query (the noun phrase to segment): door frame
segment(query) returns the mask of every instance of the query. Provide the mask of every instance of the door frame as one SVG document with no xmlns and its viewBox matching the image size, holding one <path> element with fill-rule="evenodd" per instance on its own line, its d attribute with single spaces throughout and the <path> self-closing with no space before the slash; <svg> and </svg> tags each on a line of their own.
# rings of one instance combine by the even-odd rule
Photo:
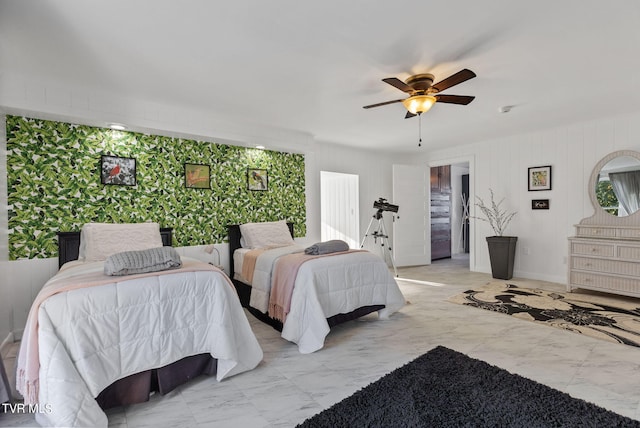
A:
<svg viewBox="0 0 640 428">
<path fill-rule="evenodd" d="M 469 167 L 469 200 L 470 230 L 469 237 L 470 241 L 469 250 L 469 269 L 472 271 L 477 271 L 476 266 L 476 254 L 475 247 L 476 243 L 475 234 L 475 227 L 473 219 L 475 215 L 475 189 L 475 155 L 464 155 L 464 156 L 427 161 L 427 167 L 429 168 L 462 163 L 468 163 Z"/>
</svg>

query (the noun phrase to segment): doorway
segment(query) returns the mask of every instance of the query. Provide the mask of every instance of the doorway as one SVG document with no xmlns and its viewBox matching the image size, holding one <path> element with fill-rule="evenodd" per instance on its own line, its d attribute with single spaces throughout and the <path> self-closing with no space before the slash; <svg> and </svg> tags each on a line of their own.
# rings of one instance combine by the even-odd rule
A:
<svg viewBox="0 0 640 428">
<path fill-rule="evenodd" d="M 468 175 L 468 193 L 466 197 L 469 201 L 474 201 L 474 156 L 464 156 L 460 158 L 431 162 L 427 165 L 393 165 L 393 194 L 394 204 L 400 204 L 400 210 L 396 219 L 393 224 L 393 233 L 394 253 L 397 266 L 410 266 L 427 265 L 431 263 L 431 196 L 429 179 L 431 168 L 445 165 L 450 167 L 451 204 L 449 225 L 451 258 L 439 259 L 437 263 L 451 261 L 464 265 L 471 270 L 475 269 L 475 259 L 474 242 L 470 238 L 473 231 L 472 225 L 466 233 L 466 238 L 468 245 L 468 252 L 460 249 L 462 223 L 463 219 L 468 220 L 469 216 L 463 215 L 462 200 L 462 175 Z"/>
<path fill-rule="evenodd" d="M 431 261 L 442 259 L 450 258 L 452 253 L 451 224 L 452 218 L 451 214 L 452 204 L 451 165 L 444 165 L 430 168 L 430 194 L 431 244 Z"/>
<path fill-rule="evenodd" d="M 442 262 L 449 260 L 459 265 L 465 265 L 471 269 L 472 263 L 472 245 L 470 238 L 469 214 L 472 186 L 472 159 L 430 166 L 431 178 L 431 195 L 430 202 L 431 222 L 432 260 Z"/>
</svg>

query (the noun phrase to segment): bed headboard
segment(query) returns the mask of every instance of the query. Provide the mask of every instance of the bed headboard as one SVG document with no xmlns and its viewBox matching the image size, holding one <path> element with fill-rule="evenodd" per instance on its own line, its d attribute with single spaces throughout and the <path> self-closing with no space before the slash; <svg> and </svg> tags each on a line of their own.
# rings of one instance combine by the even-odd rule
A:
<svg viewBox="0 0 640 428">
<path fill-rule="evenodd" d="M 236 224 L 227 226 L 228 231 L 229 249 L 229 256 L 230 276 L 233 280 L 234 274 L 234 270 L 233 255 L 236 249 L 241 248 L 240 242 L 241 238 L 240 225 Z M 293 223 L 287 221 L 287 225 L 289 229 L 291 236 L 294 237 Z"/>
<path fill-rule="evenodd" d="M 61 267 L 64 263 L 78 259 L 80 242 L 80 231 L 76 232 L 58 232 L 58 251 L 59 267 Z M 172 246 L 172 228 L 160 228 L 161 238 L 164 246 Z"/>
</svg>

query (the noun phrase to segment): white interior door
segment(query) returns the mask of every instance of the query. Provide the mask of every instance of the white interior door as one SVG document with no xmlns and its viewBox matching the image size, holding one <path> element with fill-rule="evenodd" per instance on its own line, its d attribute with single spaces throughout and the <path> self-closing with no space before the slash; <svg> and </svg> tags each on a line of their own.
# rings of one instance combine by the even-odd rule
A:
<svg viewBox="0 0 640 428">
<path fill-rule="evenodd" d="M 399 206 L 393 226 L 393 252 L 396 266 L 406 266 L 425 265 L 431 263 L 430 231 L 430 214 L 429 210 L 430 192 L 428 177 L 429 168 L 423 166 L 393 165 L 393 203 Z"/>
<path fill-rule="evenodd" d="M 321 171 L 321 241 L 338 239 L 347 242 L 350 248 L 359 248 L 359 175 Z"/>
</svg>

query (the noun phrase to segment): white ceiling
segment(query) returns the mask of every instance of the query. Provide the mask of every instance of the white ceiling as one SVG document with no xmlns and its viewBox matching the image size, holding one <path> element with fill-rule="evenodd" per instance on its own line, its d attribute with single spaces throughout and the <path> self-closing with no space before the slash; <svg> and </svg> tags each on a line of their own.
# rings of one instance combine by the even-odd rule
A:
<svg viewBox="0 0 640 428">
<path fill-rule="evenodd" d="M 640 2 L 636 0 L 546 0 L 532 1 L 510 0 L 388 1 L 344 0 L 301 1 L 291 0 L 178 0 L 41 0 L 0 0 L 0 73 L 15 74 L 46 83 L 97 89 L 152 102 L 201 109 L 214 116 L 229 117 L 252 124 L 305 132 L 319 141 L 370 148 L 411 152 L 459 144 L 640 110 Z M 422 117 L 423 149 L 417 147 L 419 118 L 404 119 L 405 111 L 401 103 L 365 110 L 362 106 L 406 96 L 380 79 L 394 76 L 404 80 L 411 74 L 431 72 L 438 81 L 464 68 L 471 69 L 479 76 L 442 93 L 477 96 L 469 106 L 438 104 Z M 499 113 L 500 106 L 514 106 L 509 113 Z"/>
</svg>

